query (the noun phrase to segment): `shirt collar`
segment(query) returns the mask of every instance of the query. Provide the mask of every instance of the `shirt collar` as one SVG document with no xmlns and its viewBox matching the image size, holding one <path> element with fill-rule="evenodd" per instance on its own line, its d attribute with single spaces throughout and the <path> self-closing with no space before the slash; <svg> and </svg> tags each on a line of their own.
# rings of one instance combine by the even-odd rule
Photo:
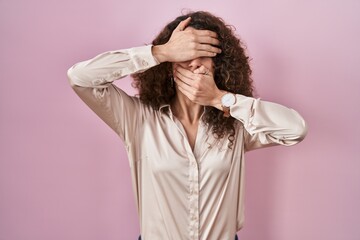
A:
<svg viewBox="0 0 360 240">
<path fill-rule="evenodd" d="M 162 104 L 161 106 L 160 104 L 159 111 L 164 111 L 165 109 L 169 109 L 171 112 L 170 104 Z"/>
</svg>

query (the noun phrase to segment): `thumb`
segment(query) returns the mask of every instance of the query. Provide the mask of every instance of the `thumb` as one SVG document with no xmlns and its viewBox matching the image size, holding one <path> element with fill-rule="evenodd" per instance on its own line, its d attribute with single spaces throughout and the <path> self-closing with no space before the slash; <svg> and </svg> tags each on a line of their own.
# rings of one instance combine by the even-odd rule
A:
<svg viewBox="0 0 360 240">
<path fill-rule="evenodd" d="M 190 22 L 191 21 L 191 17 L 188 17 L 188 18 L 180 22 L 177 27 L 176 27 L 174 31 L 183 31 L 187 26 Z"/>
</svg>

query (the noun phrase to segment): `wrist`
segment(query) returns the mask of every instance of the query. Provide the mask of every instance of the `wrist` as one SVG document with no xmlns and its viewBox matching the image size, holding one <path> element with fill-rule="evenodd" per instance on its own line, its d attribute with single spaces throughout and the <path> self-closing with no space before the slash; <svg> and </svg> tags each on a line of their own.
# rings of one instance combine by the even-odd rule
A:
<svg viewBox="0 0 360 240">
<path fill-rule="evenodd" d="M 154 45 L 152 48 L 152 52 L 153 56 L 159 63 L 166 62 L 167 60 L 166 54 L 165 45 Z"/>
<path fill-rule="evenodd" d="M 215 97 L 213 101 L 213 104 L 210 106 L 212 106 L 222 111 L 223 111 L 221 100 L 222 96 L 226 94 L 227 93 L 229 92 L 222 90 L 218 90 L 218 91 L 215 95 Z"/>
</svg>

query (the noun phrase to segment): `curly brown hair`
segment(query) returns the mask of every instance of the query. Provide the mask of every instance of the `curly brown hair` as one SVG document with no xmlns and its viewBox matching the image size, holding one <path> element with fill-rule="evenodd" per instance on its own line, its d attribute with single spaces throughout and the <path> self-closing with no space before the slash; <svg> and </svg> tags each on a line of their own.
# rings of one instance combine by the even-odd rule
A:
<svg viewBox="0 0 360 240">
<path fill-rule="evenodd" d="M 210 30 L 217 33 L 222 52 L 213 58 L 215 68 L 214 79 L 216 84 L 219 89 L 247 96 L 252 97 L 254 88 L 251 76 L 252 71 L 249 64 L 249 58 L 246 54 L 244 45 L 236 35 L 232 26 L 225 24 L 224 20 L 211 14 L 212 13 L 201 11 L 197 11 L 180 16 L 165 26 L 164 28 L 152 42 L 152 45 L 158 45 L 165 44 L 170 38 L 173 31 L 178 25 L 182 21 L 191 16 L 191 20 L 188 26 L 201 30 Z M 176 93 L 175 88 L 171 83 L 170 79 L 172 76 L 172 63 L 168 62 L 164 62 L 143 72 L 134 74 L 132 76 L 134 80 L 133 86 L 139 89 L 139 95 L 141 102 L 152 107 L 153 109 L 158 110 L 161 105 L 165 104 L 169 104 Z M 212 128 L 212 132 L 218 140 L 227 135 L 230 142 L 229 147 L 233 146 L 235 132 L 235 128 L 238 123 L 233 117 L 224 117 L 223 112 L 212 106 L 205 106 L 205 110 L 202 119 L 208 128 Z"/>
</svg>

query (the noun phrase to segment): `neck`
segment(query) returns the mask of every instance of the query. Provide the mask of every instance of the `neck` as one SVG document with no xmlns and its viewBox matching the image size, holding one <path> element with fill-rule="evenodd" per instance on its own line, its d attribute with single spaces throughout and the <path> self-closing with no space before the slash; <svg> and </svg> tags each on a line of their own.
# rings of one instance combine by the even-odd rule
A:
<svg viewBox="0 0 360 240">
<path fill-rule="evenodd" d="M 203 112 L 204 108 L 203 106 L 195 103 L 188 99 L 184 94 L 179 91 L 177 91 L 176 95 L 173 100 L 171 104 L 171 106 L 173 113 L 179 120 L 186 121 L 190 123 L 197 123 L 201 116 Z"/>
</svg>

